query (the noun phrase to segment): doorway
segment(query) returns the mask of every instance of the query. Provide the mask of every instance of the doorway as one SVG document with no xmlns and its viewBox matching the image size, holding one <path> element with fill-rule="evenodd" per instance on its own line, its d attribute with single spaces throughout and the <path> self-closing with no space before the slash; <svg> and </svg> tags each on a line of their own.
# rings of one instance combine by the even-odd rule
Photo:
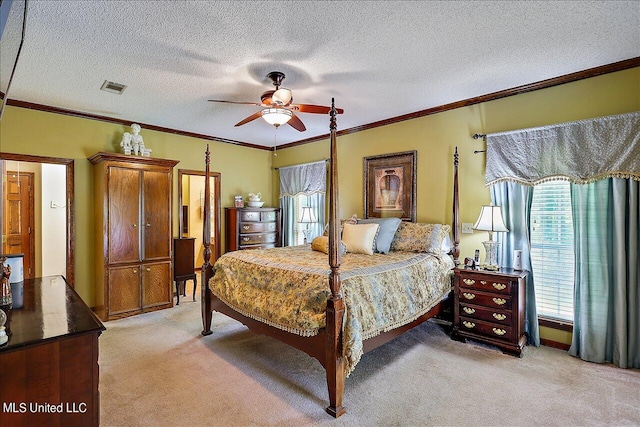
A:
<svg viewBox="0 0 640 427">
<path fill-rule="evenodd" d="M 6 248 L 6 244 L 19 238 L 24 242 L 29 239 L 33 239 L 35 243 L 28 242 L 31 260 L 24 259 L 24 277 L 38 277 L 48 275 L 64 275 L 69 285 L 74 286 L 75 247 L 74 242 L 74 166 L 73 159 L 47 157 L 0 152 L 0 170 L 2 174 L 2 196 L 0 200 L 0 224 L 3 243 L 0 247 L 1 253 L 9 252 L 16 253 L 17 249 Z M 13 180 L 12 175 L 16 175 L 16 185 L 24 186 L 22 175 L 32 174 L 31 183 L 33 198 L 29 212 L 34 217 L 32 225 L 25 226 L 22 222 L 19 231 L 15 229 L 17 222 L 7 216 L 16 214 L 15 200 L 11 200 L 15 195 L 9 196 L 9 192 L 14 193 L 18 190 L 9 182 Z M 28 243 L 22 243 L 21 253 L 26 253 L 23 246 Z M 65 247 L 67 251 L 61 251 L 60 247 Z"/>
<path fill-rule="evenodd" d="M 178 169 L 178 184 L 179 222 L 180 238 L 195 238 L 194 264 L 199 271 L 203 264 L 203 228 L 204 220 L 203 216 L 205 171 Z M 220 186 L 221 174 L 217 172 L 209 172 L 210 192 L 211 234 L 210 238 L 211 250 L 211 256 L 210 263 L 213 264 L 220 255 Z"/>
</svg>

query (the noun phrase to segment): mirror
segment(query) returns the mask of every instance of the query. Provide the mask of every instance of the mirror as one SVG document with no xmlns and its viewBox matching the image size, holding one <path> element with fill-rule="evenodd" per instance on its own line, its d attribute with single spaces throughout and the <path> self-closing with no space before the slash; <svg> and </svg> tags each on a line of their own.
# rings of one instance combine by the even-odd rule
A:
<svg viewBox="0 0 640 427">
<path fill-rule="evenodd" d="M 24 278 L 40 277 L 54 275 L 64 275 L 70 285 L 74 285 L 74 164 L 72 159 L 46 157 L 5 153 L 0 153 L 0 169 L 2 173 L 2 193 L 0 215 L 0 225 L 2 233 L 2 244 L 0 252 L 8 254 L 24 253 Z M 65 254 L 58 249 L 63 245 L 67 247 Z"/>
<path fill-rule="evenodd" d="M 203 231 L 204 181 L 205 171 L 178 169 L 179 233 L 180 238 L 195 238 L 195 266 L 199 270 L 203 264 Z M 210 202 L 212 219 L 211 224 L 211 249 L 212 253 L 210 263 L 213 264 L 220 255 L 220 173 L 216 172 L 209 172 L 211 198 Z"/>
</svg>

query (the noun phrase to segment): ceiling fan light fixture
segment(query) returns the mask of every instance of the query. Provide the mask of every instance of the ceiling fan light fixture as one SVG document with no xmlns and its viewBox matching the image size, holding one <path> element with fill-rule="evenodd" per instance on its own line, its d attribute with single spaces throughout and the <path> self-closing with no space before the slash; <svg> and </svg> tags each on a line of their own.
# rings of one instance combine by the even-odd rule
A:
<svg viewBox="0 0 640 427">
<path fill-rule="evenodd" d="M 276 127 L 286 123 L 292 118 L 292 112 L 289 110 L 281 108 L 266 108 L 261 111 L 262 118 L 268 123 Z"/>
<path fill-rule="evenodd" d="M 289 105 L 292 100 L 292 90 L 285 88 L 278 88 L 272 95 L 272 102 L 281 105 Z"/>
</svg>

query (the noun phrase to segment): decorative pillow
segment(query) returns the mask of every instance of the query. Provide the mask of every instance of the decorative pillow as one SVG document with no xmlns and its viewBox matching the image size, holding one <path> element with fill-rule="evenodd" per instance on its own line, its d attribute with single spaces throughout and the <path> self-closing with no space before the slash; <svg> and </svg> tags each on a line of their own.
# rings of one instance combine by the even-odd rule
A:
<svg viewBox="0 0 640 427">
<path fill-rule="evenodd" d="M 328 254 L 329 246 L 329 236 L 318 236 L 313 239 L 311 246 L 313 250 L 319 251 Z M 343 256 L 346 252 L 346 245 L 341 240 L 340 245 L 340 252 Z"/>
<path fill-rule="evenodd" d="M 369 219 L 359 219 L 357 224 L 366 224 L 377 223 L 380 227 L 376 241 L 375 252 L 386 254 L 388 254 L 390 249 L 391 243 L 398 228 L 402 220 L 399 218 L 371 218 Z"/>
<path fill-rule="evenodd" d="M 402 222 L 398 228 L 391 244 L 391 250 L 396 251 L 421 252 L 427 252 L 435 254 L 441 254 L 444 240 L 450 231 L 450 226 L 442 224 L 430 224 L 420 223 Z"/>
<path fill-rule="evenodd" d="M 342 240 L 345 244 L 347 248 L 347 252 L 373 255 L 375 246 L 375 242 L 379 228 L 379 224 L 349 224 L 345 224 L 342 236 Z"/>
<path fill-rule="evenodd" d="M 340 233 L 342 234 L 344 227 L 345 224 L 349 224 L 356 225 L 358 221 L 357 214 L 353 214 L 352 217 L 346 220 L 341 220 L 341 226 Z M 329 223 L 327 223 L 324 229 L 323 235 L 328 237 L 329 233 Z"/>
</svg>

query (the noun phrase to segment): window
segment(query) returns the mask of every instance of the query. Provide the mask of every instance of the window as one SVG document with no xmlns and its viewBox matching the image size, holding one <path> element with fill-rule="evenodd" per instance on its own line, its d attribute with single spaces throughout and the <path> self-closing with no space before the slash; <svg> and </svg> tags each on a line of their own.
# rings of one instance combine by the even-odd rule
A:
<svg viewBox="0 0 640 427">
<path fill-rule="evenodd" d="M 534 187 L 531 214 L 531 258 L 534 277 L 537 311 L 539 316 L 572 322 L 573 318 L 574 258 L 574 242 L 570 190 L 569 183 L 565 181 L 550 181 Z"/>
</svg>

